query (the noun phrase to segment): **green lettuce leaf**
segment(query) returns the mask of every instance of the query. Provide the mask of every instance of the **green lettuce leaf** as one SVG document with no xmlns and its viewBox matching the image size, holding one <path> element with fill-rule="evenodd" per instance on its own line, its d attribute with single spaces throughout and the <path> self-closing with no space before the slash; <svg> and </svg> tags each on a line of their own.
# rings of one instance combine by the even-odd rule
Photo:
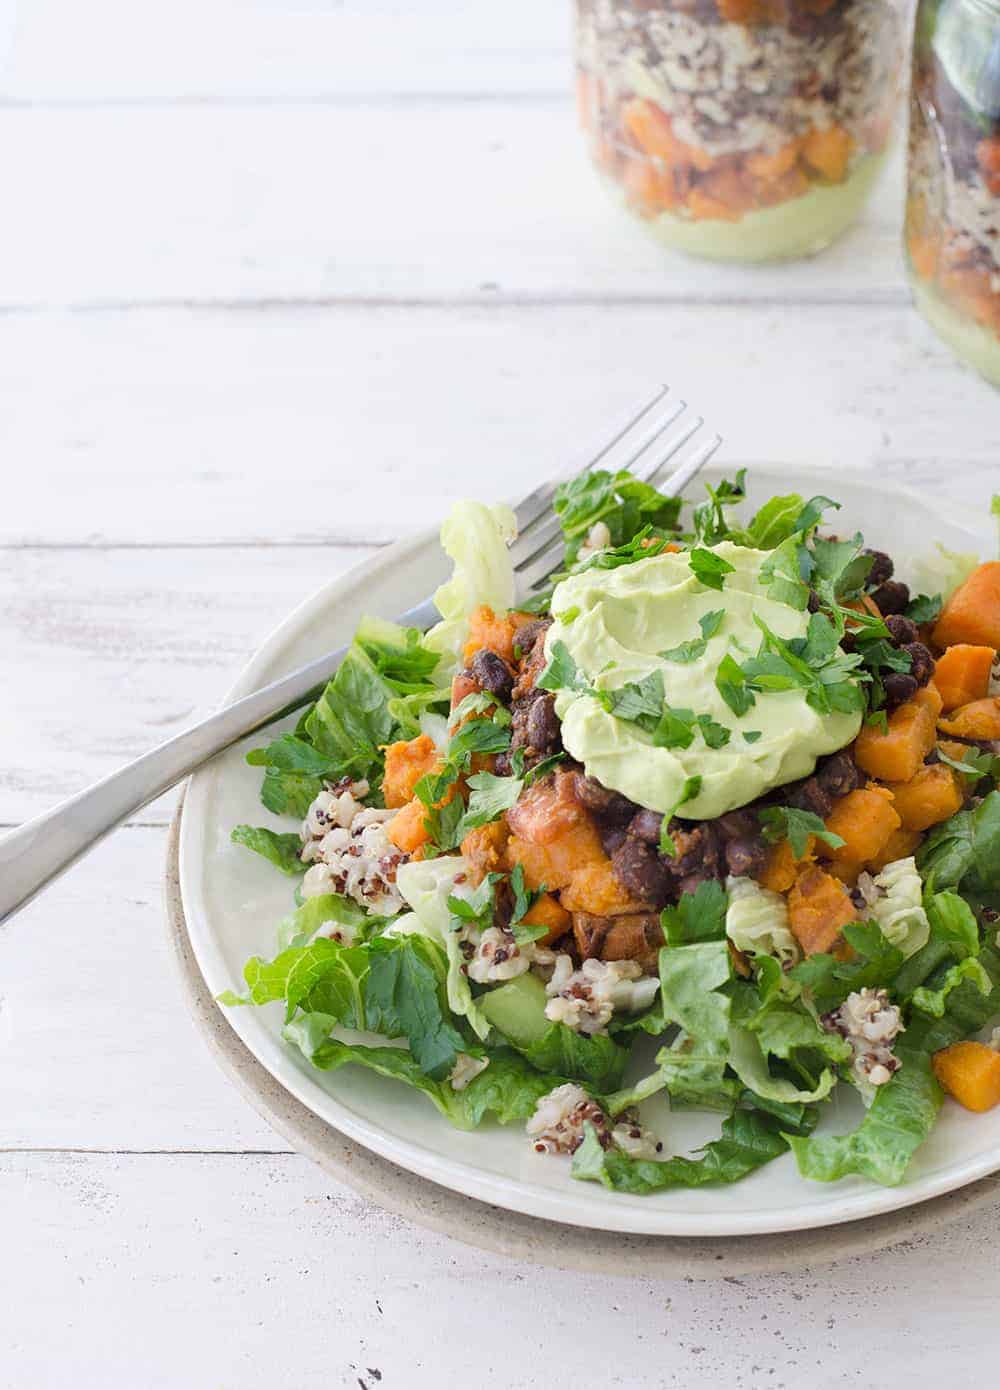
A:
<svg viewBox="0 0 1000 1390">
<path fill-rule="evenodd" d="M 584 1141 L 573 1156 L 571 1170 L 573 1178 L 599 1182 L 610 1190 L 642 1195 L 671 1188 L 733 1183 L 781 1155 L 787 1149 L 787 1142 L 780 1132 L 778 1120 L 762 1112 L 737 1109 L 723 1122 L 721 1137 L 705 1146 L 699 1158 L 675 1157 L 664 1161 L 633 1159 L 616 1147 L 603 1150 L 592 1125 L 588 1125 Z"/>
<path fill-rule="evenodd" d="M 447 1080 L 436 1080 L 425 1074 L 406 1048 L 374 1047 L 347 1043 L 328 1035 L 327 1020 L 321 1019 L 318 1026 L 310 1024 L 309 1016 L 301 1016 L 284 1028 L 285 1040 L 299 1047 L 311 1063 L 322 1071 L 335 1071 L 347 1064 L 359 1065 L 423 1092 L 449 1122 L 463 1130 L 475 1129 L 489 1115 L 501 1124 L 527 1120 L 534 1112 L 538 1100 L 553 1088 L 553 1077 L 538 1074 L 514 1052 L 504 1049 L 475 1053 L 489 1058 L 489 1065 L 461 1091 L 455 1091 Z"/>
<path fill-rule="evenodd" d="M 605 1034 L 586 1035 L 575 1031 L 562 1023 L 551 1023 L 540 1038 L 519 1049 L 537 1070 L 586 1083 L 590 1088 L 602 1092 L 615 1090 L 620 1085 L 629 1054 L 627 1050 Z"/>
<path fill-rule="evenodd" d="M 461 652 L 468 635 L 470 614 L 479 606 L 486 605 L 498 613 L 505 613 L 513 606 L 515 599 L 514 575 L 507 546 L 516 533 L 516 520 L 509 508 L 501 505 L 491 507 L 466 499 L 455 504 L 441 528 L 441 545 L 453 563 L 453 576 L 435 592 L 434 601 L 442 620 L 424 635 L 423 646 L 443 657 L 434 674 L 438 684 L 446 685 L 461 664 Z"/>
<path fill-rule="evenodd" d="M 338 894 L 324 894 L 306 899 L 301 906 L 278 923 L 277 942 L 279 953 L 293 946 L 307 945 L 325 925 L 331 922 L 344 929 L 352 944 L 382 929 L 389 919 L 371 915 L 351 898 Z"/>
<path fill-rule="evenodd" d="M 370 964 L 365 993 L 365 1013 L 367 1030 L 390 1038 L 406 1037 L 412 1054 L 422 1072 L 435 1079 L 446 1077 L 453 1067 L 458 1053 L 465 1045 L 462 1035 L 455 1028 L 442 1001 L 441 985 L 446 972 L 443 953 L 436 944 L 421 936 L 414 935 L 392 941 L 376 940 L 370 949 Z"/>
<path fill-rule="evenodd" d="M 306 866 L 299 858 L 303 843 L 298 833 L 279 833 L 264 827 L 257 827 L 244 824 L 234 827 L 231 833 L 231 840 L 261 855 L 288 876 L 297 876 L 305 873 Z"/>
<path fill-rule="evenodd" d="M 447 900 L 452 895 L 471 901 L 475 892 L 467 878 L 469 866 L 461 856 L 443 856 L 436 859 L 410 862 L 401 866 L 397 873 L 397 888 L 416 916 L 420 930 L 444 949 L 448 963 L 446 984 L 448 1003 L 452 1012 L 467 1019 L 476 1036 L 485 1041 L 490 1032 L 490 1025 L 473 997 L 469 980 L 464 968 L 466 964 Z M 464 882 L 455 884 L 460 876 Z"/>
<path fill-rule="evenodd" d="M 846 924 L 843 935 L 855 953 L 854 959 L 846 963 L 828 953 L 818 953 L 810 956 L 792 968 L 790 978 L 810 992 L 818 1012 L 824 1013 L 842 1003 L 848 994 L 866 987 L 879 988 L 889 987 L 904 961 L 903 952 L 890 943 L 875 922 Z"/>
<path fill-rule="evenodd" d="M 265 767 L 261 793 L 262 804 L 274 813 L 291 815 L 301 819 L 305 817 L 312 802 L 323 788 L 324 780 L 335 776 L 335 766 L 329 757 L 295 734 L 290 733 L 282 736 L 263 748 L 255 749 L 248 753 L 246 760 L 250 765 Z"/>
</svg>

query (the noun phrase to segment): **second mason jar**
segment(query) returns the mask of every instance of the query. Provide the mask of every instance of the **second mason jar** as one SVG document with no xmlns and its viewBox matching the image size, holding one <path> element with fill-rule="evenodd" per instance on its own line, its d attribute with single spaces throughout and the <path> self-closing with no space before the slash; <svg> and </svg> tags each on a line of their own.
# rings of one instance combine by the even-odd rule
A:
<svg viewBox="0 0 1000 1390">
<path fill-rule="evenodd" d="M 603 0 L 577 0 L 578 102 L 593 158 L 621 197 L 670 246 L 700 256 L 749 262 L 809 255 L 829 244 L 855 219 L 874 182 L 889 141 L 897 102 L 904 47 L 903 0 Z"/>
<path fill-rule="evenodd" d="M 911 282 L 917 307 L 957 355 L 991 381 L 1000 386 L 1000 0 L 921 0 L 917 16 L 910 115 L 906 245 Z"/>
</svg>

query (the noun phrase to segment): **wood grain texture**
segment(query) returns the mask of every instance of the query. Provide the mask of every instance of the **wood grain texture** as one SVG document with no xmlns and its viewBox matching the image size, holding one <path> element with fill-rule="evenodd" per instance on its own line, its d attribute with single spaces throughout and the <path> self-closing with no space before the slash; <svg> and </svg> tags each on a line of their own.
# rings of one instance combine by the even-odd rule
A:
<svg viewBox="0 0 1000 1390">
<path fill-rule="evenodd" d="M 816 260 L 752 269 L 700 262 L 668 253 L 602 190 L 584 155 L 570 103 L 487 99 L 458 107 L 429 99 L 404 104 L 367 102 L 348 106 L 19 109 L 1 112 L 7 137 L 5 215 L 0 226 L 0 308 L 209 302 L 412 301 L 590 301 L 861 303 L 907 301 L 900 252 L 901 159 L 896 159 L 855 231 Z"/>
<path fill-rule="evenodd" d="M 291 1382 L 302 1390 L 430 1390 L 445 1383 L 509 1390 L 593 1383 L 630 1390 L 757 1390 L 808 1385 L 818 1390 L 871 1384 L 871 1364 L 891 1351 L 894 1382 L 929 1387 L 929 1368 L 947 1366 L 952 1385 L 980 1383 L 983 1353 L 994 1335 L 998 1258 L 989 1221 L 955 1226 L 946 1245 L 919 1238 L 886 1254 L 792 1276 L 656 1283 L 539 1271 L 466 1249 L 372 1209 L 295 1156 L 144 1156 L 55 1154 L 0 1157 L 0 1192 L 7 1249 L 33 1252 L 30 1261 L 5 1259 L 0 1279 L 4 1307 L 18 1310 L 0 1373 L 4 1390 L 71 1385 L 78 1390 L 133 1384 L 152 1390 L 198 1387 L 265 1387 Z M 502 1309 L 502 1333 L 486 1334 L 487 1309 Z"/>
<path fill-rule="evenodd" d="M 195 548 L 177 551 L 151 549 L 0 549 L 0 590 L 6 677 L 0 685 L 0 823 L 11 824 L 40 813 L 211 712 L 267 632 L 323 583 L 358 562 L 368 551 L 308 546 L 301 550 Z M 137 813 L 138 822 L 163 825 L 172 811 L 173 793 Z"/>
<path fill-rule="evenodd" d="M 483 498 L 524 494 L 538 479 L 578 459 L 657 380 L 672 381 L 727 439 L 724 456 L 734 464 L 769 459 L 864 470 L 947 488 L 961 500 L 981 504 L 995 475 L 998 435 L 994 393 L 973 374 L 962 372 L 917 316 L 903 306 L 637 305 L 510 307 L 322 307 L 249 314 L 216 310 L 0 317 L 0 450 L 11 481 L 0 517 L 0 544 L 378 543 L 438 521 L 458 491 Z"/>
</svg>

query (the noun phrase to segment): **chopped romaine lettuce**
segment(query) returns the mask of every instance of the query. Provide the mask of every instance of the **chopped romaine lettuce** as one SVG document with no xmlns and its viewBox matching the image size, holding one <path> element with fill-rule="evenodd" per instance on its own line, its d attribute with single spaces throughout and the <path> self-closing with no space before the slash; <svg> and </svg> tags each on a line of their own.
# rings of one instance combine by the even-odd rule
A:
<svg viewBox="0 0 1000 1390">
<path fill-rule="evenodd" d="M 514 577 L 508 546 L 516 533 L 516 521 L 510 508 L 500 505 L 490 507 L 474 501 L 461 501 L 453 507 L 441 530 L 441 544 L 454 565 L 453 575 L 435 592 L 434 601 L 442 620 L 424 635 L 424 645 L 443 658 L 435 672 L 439 684 L 446 684 L 461 665 L 461 650 L 467 638 L 470 614 L 479 606 L 487 605 L 497 613 L 505 613 L 513 606 L 515 598 Z"/>
</svg>

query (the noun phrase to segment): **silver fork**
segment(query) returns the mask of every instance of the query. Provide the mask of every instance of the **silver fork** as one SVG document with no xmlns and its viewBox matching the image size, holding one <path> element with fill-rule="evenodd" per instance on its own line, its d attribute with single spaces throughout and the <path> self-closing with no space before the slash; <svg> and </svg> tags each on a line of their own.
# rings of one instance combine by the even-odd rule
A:
<svg viewBox="0 0 1000 1390">
<path fill-rule="evenodd" d="M 220 710 L 102 780 L 0 838 L 0 923 L 4 922 L 123 821 L 237 741 L 315 699 L 345 656 L 346 647 L 332 651 Z M 539 486 L 515 507 L 519 535 L 510 547 L 520 602 L 538 590 L 557 566 L 562 547 L 560 525 L 551 505 L 558 485 L 600 464 L 632 470 L 637 478 L 658 486 L 670 461 L 678 464 L 660 488 L 668 496 L 678 495 L 720 446 L 720 436 L 696 440 L 704 424 L 702 417 L 684 418 L 688 409 L 683 401 L 663 406 L 669 388 L 661 387 L 594 455 L 562 477 Z M 425 630 L 438 618 L 430 597 L 398 618 L 400 624 Z"/>
</svg>

